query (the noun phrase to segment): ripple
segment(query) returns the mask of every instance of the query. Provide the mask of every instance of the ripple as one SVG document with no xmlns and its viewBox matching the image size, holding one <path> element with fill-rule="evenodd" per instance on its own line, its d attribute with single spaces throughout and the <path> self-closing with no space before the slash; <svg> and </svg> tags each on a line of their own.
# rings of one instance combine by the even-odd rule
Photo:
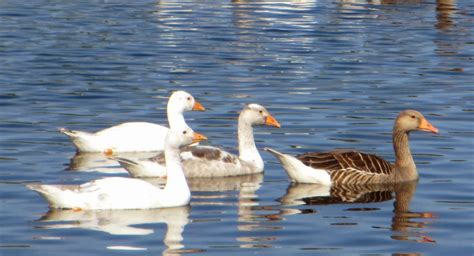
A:
<svg viewBox="0 0 474 256">
<path fill-rule="evenodd" d="M 472 127 L 472 17 L 467 12 L 473 5 L 468 1 L 380 1 L 350 0 L 188 2 L 138 0 L 131 2 L 108 2 L 92 0 L 88 3 L 44 0 L 40 3 L 31 1 L 4 1 L 0 3 L 0 106 L 0 143 L 2 218 L 2 250 L 14 250 L 18 254 L 31 253 L 31 247 L 39 254 L 62 255 L 73 252 L 82 255 L 103 255 L 105 250 L 135 250 L 166 254 L 196 253 L 205 254 L 258 254 L 289 255 L 301 253 L 326 253 L 392 254 L 402 252 L 416 252 L 422 254 L 469 254 L 472 250 L 472 227 L 465 220 L 473 218 L 472 181 L 473 132 Z M 355 148 L 393 160 L 391 133 L 395 116 L 403 109 L 418 109 L 443 132 L 435 137 L 421 132 L 411 133 L 411 147 L 421 177 L 414 191 L 365 193 L 341 190 L 331 196 L 327 190 L 290 182 L 280 163 L 264 152 L 265 172 L 257 179 L 232 179 L 189 182 L 192 189 L 191 211 L 180 241 L 164 239 L 168 224 L 155 222 L 143 223 L 144 217 L 157 218 L 160 214 L 104 212 L 88 215 L 55 213 L 64 220 L 45 224 L 38 220 L 48 209 L 43 200 L 23 185 L 28 182 L 57 183 L 77 183 L 111 175 L 125 176 L 116 165 L 101 158 L 77 156 L 67 138 L 57 133 L 57 126 L 93 131 L 127 121 L 166 123 L 166 100 L 172 90 L 188 90 L 207 107 L 204 113 L 186 112 L 185 117 L 192 128 L 209 135 L 209 143 L 237 152 L 236 123 L 238 114 L 244 104 L 254 102 L 265 105 L 283 126 L 279 129 L 256 126 L 254 134 L 258 148 L 271 147 L 292 154 L 313 151 Z M 107 232 L 97 232 L 113 224 L 128 223 L 134 219 L 136 223 Z"/>
</svg>

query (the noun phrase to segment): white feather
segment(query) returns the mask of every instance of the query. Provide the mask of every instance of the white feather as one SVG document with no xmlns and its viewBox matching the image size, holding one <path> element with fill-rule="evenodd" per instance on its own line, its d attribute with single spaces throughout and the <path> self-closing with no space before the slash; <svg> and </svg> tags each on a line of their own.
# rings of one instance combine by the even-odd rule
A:
<svg viewBox="0 0 474 256">
<path fill-rule="evenodd" d="M 102 152 L 106 151 L 119 152 L 156 151 L 164 150 L 165 139 L 169 128 L 165 126 L 146 122 L 127 122 L 93 133 L 60 128 L 59 131 L 68 136 L 76 148 L 80 152 Z M 168 121 L 171 128 L 184 128 L 188 127 L 184 119 L 183 112 L 192 110 L 195 103 L 194 99 L 189 93 L 182 91 L 176 91 L 170 96 L 167 107 L 167 111 Z"/>
<path fill-rule="evenodd" d="M 281 163 L 290 178 L 293 182 L 306 183 L 315 183 L 328 186 L 332 184 L 331 179 L 329 173 L 325 170 L 319 169 L 315 169 L 305 165 L 298 159 L 290 155 L 281 153 L 275 150 L 269 148 L 265 148 L 265 150 L 273 154 Z"/>
<path fill-rule="evenodd" d="M 182 167 L 179 155 L 179 147 L 185 145 L 189 145 L 193 140 L 194 133 L 191 129 L 187 128 L 184 133 L 182 130 L 176 131 L 171 130 L 168 134 L 166 141 L 165 154 L 167 166 L 167 179 L 165 187 L 162 189 L 145 181 L 137 179 L 118 177 L 104 178 L 78 185 L 49 185 L 29 184 L 27 187 L 38 192 L 47 200 L 51 207 L 56 208 L 97 209 L 145 209 L 180 206 L 188 204 L 190 200 L 190 191 L 183 173 Z"/>
</svg>

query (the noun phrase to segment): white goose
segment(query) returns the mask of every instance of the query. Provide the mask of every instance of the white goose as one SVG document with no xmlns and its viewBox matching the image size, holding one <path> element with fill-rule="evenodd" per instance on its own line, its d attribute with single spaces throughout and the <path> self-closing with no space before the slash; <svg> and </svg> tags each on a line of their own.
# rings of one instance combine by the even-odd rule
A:
<svg viewBox="0 0 474 256">
<path fill-rule="evenodd" d="M 109 154 L 116 152 L 156 151 L 164 150 L 165 139 L 169 128 L 161 125 L 145 122 L 127 122 L 108 128 L 104 129 L 95 133 L 71 130 L 64 128 L 60 128 L 59 131 L 70 137 L 71 140 L 78 152 L 105 152 Z M 171 128 L 183 128 L 188 127 L 183 116 L 183 111 L 197 110 L 204 111 L 205 109 L 192 95 L 184 91 L 176 91 L 170 96 L 167 106 L 167 115 L 169 124 Z"/>
<path fill-rule="evenodd" d="M 238 139 L 239 157 L 216 147 L 204 146 L 198 146 L 188 147 L 182 150 L 181 156 L 184 172 L 187 177 L 217 177 L 232 176 L 259 173 L 263 172 L 264 166 L 263 161 L 255 144 L 253 130 L 253 125 L 268 125 L 280 128 L 278 121 L 262 106 L 257 104 L 249 104 L 244 107 L 239 116 L 238 121 Z M 114 158 L 128 171 L 132 177 L 162 177 L 166 176 L 166 169 L 164 165 L 165 162 L 162 153 L 154 157 L 144 160 L 133 160 L 125 158 Z"/>
<path fill-rule="evenodd" d="M 116 177 L 104 178 L 85 183 L 81 185 L 52 185 L 28 184 L 27 187 L 36 191 L 47 200 L 51 208 L 65 208 L 79 210 L 104 209 L 145 209 L 169 207 L 181 206 L 189 203 L 191 197 L 189 188 L 184 175 L 180 159 L 180 147 L 199 142 L 208 138 L 198 133 L 194 132 L 189 128 L 176 130 L 173 129 L 169 131 L 166 139 L 165 152 L 165 156 L 167 165 L 168 177 L 165 187 L 162 189 L 147 182 L 142 180 L 130 178 Z"/>
</svg>

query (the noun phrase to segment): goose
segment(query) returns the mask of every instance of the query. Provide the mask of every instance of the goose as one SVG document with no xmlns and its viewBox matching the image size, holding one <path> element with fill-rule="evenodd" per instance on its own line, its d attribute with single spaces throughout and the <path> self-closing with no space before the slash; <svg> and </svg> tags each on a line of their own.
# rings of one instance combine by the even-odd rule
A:
<svg viewBox="0 0 474 256">
<path fill-rule="evenodd" d="M 220 177 L 241 175 L 259 173 L 263 172 L 264 166 L 263 161 L 255 144 L 253 130 L 253 125 L 266 125 L 279 128 L 281 124 L 269 113 L 267 109 L 260 105 L 253 103 L 245 106 L 241 112 L 238 119 L 238 144 L 239 154 L 238 156 L 216 147 L 208 146 L 198 146 L 188 147 L 182 150 L 181 156 L 184 172 L 187 177 Z M 145 160 L 135 160 L 119 157 L 115 158 L 129 173 L 131 177 L 162 177 L 166 176 L 166 169 L 164 165 L 163 153 L 156 156 Z"/>
<path fill-rule="evenodd" d="M 295 157 L 282 153 L 270 148 L 265 148 L 264 150 L 274 155 L 280 162 L 290 178 L 293 182 L 306 183 L 316 183 L 325 185 L 338 184 L 380 184 L 400 182 L 418 179 L 418 173 L 409 146 L 408 138 L 410 132 L 415 130 L 438 133 L 438 129 L 428 122 L 426 118 L 419 112 L 414 110 L 405 110 L 400 113 L 396 119 L 393 129 L 393 143 L 396 159 L 394 164 L 391 163 L 375 155 L 363 153 L 355 151 L 336 151 L 319 153 L 315 152 L 304 153 Z"/>
<path fill-rule="evenodd" d="M 157 124 L 146 122 L 127 122 L 115 126 L 104 129 L 95 133 L 91 133 L 82 131 L 71 130 L 64 128 L 59 129 L 60 132 L 68 136 L 76 148 L 77 152 L 103 152 L 110 154 L 117 152 L 159 151 L 163 150 L 166 136 L 169 128 Z M 188 127 L 183 116 L 183 112 L 192 110 L 201 111 L 206 110 L 192 95 L 184 91 L 175 91 L 169 98 L 167 106 L 167 115 L 169 124 L 171 128 L 183 128 Z"/>
<path fill-rule="evenodd" d="M 51 208 L 58 208 L 78 210 L 119 209 L 146 209 L 172 207 L 187 205 L 190 200 L 191 194 L 182 169 L 182 165 L 180 159 L 180 147 L 201 141 L 207 139 L 204 135 L 194 132 L 189 128 L 176 130 L 172 129 L 168 132 L 165 147 L 165 155 L 167 166 L 167 181 L 165 187 L 162 189 L 143 180 L 123 177 L 112 177 L 99 179 L 79 185 L 57 185 L 27 184 L 28 188 L 37 192 L 47 200 Z"/>
</svg>

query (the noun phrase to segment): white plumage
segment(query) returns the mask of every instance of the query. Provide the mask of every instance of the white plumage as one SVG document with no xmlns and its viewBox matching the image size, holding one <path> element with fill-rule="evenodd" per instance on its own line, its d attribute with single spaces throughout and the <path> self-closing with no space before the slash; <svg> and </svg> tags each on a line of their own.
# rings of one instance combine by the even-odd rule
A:
<svg viewBox="0 0 474 256">
<path fill-rule="evenodd" d="M 264 107 L 257 104 L 248 104 L 240 113 L 238 121 L 238 134 L 239 156 L 235 155 L 216 147 L 204 146 L 198 146 L 188 147 L 182 150 L 181 155 L 185 177 L 217 177 L 243 175 L 263 172 L 264 164 L 259 152 L 255 144 L 253 130 L 253 125 L 267 125 L 277 127 L 281 126 L 276 120 Z M 149 159 L 141 159 L 139 160 L 123 158 L 116 158 L 125 169 L 127 169 L 132 177 L 161 177 L 166 176 L 166 169 L 164 166 L 163 155 L 161 154 Z"/>
<path fill-rule="evenodd" d="M 85 183 L 81 185 L 50 185 L 30 184 L 26 186 L 31 189 L 36 191 L 42 195 L 48 202 L 52 208 L 93 209 L 144 209 L 179 206 L 188 204 L 190 200 L 190 191 L 183 172 L 179 154 L 181 146 L 188 145 L 206 139 L 203 135 L 194 132 L 189 128 L 177 130 L 170 130 L 166 139 L 165 154 L 168 178 L 165 187 L 162 189 L 145 181 L 136 179 L 119 177 L 104 178 Z"/>
<path fill-rule="evenodd" d="M 69 137 L 76 148 L 78 152 L 106 152 L 110 153 L 115 152 L 157 151 L 164 150 L 165 139 L 169 128 L 165 126 L 146 122 L 127 122 L 93 133 L 81 131 L 71 130 L 64 128 L 58 130 Z M 176 91 L 170 97 L 167 106 L 167 114 L 170 127 L 178 129 L 188 127 L 184 119 L 183 112 L 194 110 L 204 111 L 204 107 L 190 94 L 184 91 Z"/>
</svg>

